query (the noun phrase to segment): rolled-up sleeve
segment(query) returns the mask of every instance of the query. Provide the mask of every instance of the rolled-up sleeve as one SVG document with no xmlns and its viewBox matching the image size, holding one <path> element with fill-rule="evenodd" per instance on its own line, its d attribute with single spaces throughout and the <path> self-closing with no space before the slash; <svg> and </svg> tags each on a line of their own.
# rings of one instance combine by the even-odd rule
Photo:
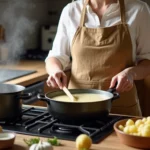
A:
<svg viewBox="0 0 150 150">
<path fill-rule="evenodd" d="M 137 62 L 144 59 L 149 59 L 150 61 L 150 9 L 149 7 L 145 2 L 138 16 L 137 33 L 137 42 L 136 40 L 137 49 L 136 58 Z"/>
<path fill-rule="evenodd" d="M 70 62 L 70 50 L 69 41 L 68 30 L 67 28 L 69 27 L 69 23 L 68 19 L 69 15 L 69 4 L 65 6 L 61 14 L 56 35 L 53 43 L 52 50 L 50 50 L 48 55 L 45 61 L 47 61 L 48 58 L 53 57 L 57 58 L 61 63 L 63 67 L 63 69 L 67 68 L 69 66 Z"/>
</svg>

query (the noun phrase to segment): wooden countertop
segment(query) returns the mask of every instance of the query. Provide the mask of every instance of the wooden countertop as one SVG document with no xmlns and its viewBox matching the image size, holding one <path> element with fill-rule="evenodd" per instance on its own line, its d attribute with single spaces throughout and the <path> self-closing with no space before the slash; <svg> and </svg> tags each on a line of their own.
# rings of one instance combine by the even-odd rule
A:
<svg viewBox="0 0 150 150">
<path fill-rule="evenodd" d="M 97 144 L 92 144 L 91 150 L 136 150 L 136 148 L 133 148 L 125 145 L 121 143 L 115 133 L 114 131 L 112 134 L 99 143 Z M 30 148 L 24 143 L 23 139 L 28 139 L 33 138 L 32 136 L 17 134 L 16 137 L 15 142 L 13 148 L 9 149 L 12 150 L 27 150 Z M 62 146 L 54 146 L 54 150 L 78 150 L 75 147 L 75 143 L 74 141 L 58 140 L 61 142 Z M 43 141 L 46 141 L 47 138 L 39 138 Z"/>
<path fill-rule="evenodd" d="M 26 86 L 37 82 L 40 81 L 47 79 L 48 76 L 45 69 L 45 63 L 44 61 L 26 60 L 22 60 L 24 61 L 20 61 L 19 63 L 6 66 L 0 65 L 0 68 L 7 68 L 21 70 L 35 70 L 38 72 L 28 75 L 15 79 L 14 79 L 10 81 L 4 83 L 14 84 L 18 84 L 24 86 Z"/>
</svg>

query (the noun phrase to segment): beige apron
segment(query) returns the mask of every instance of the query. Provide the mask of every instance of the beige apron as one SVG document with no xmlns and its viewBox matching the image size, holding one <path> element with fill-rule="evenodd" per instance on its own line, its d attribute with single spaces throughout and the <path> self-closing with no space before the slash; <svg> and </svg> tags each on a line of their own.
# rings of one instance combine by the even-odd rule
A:
<svg viewBox="0 0 150 150">
<path fill-rule="evenodd" d="M 129 31 L 125 19 L 125 11 L 124 0 L 119 0 L 121 16 L 121 23 L 117 25 L 109 27 L 99 28 L 89 28 L 85 27 L 86 7 L 89 1 L 90 0 L 86 0 L 85 4 L 84 4 L 81 17 L 80 24 L 75 34 L 72 44 L 71 52 L 72 56 L 72 68 L 70 81 L 68 87 L 71 88 L 97 89 L 106 90 L 108 89 L 112 78 L 114 76 L 123 70 L 128 67 L 133 66 L 132 55 L 132 45 Z M 125 92 L 120 95 L 120 99 L 115 100 L 112 104 L 112 108 L 111 112 L 116 113 L 132 115 L 141 115 L 135 86 L 129 92 Z"/>
</svg>

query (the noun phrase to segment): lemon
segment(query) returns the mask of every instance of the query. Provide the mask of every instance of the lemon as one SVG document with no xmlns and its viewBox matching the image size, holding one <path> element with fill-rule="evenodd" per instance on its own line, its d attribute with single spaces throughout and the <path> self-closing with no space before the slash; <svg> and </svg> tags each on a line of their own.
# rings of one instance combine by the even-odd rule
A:
<svg viewBox="0 0 150 150">
<path fill-rule="evenodd" d="M 90 148 L 92 144 L 92 140 L 89 136 L 85 134 L 83 134 L 79 135 L 76 139 L 76 148 L 79 150 L 86 149 L 86 150 L 90 149 Z"/>
</svg>

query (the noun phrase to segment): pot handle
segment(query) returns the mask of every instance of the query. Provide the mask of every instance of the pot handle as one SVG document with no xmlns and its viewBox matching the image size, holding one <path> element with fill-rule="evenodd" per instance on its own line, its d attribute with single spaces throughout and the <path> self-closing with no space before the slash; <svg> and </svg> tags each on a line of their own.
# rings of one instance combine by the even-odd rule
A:
<svg viewBox="0 0 150 150">
<path fill-rule="evenodd" d="M 110 100 L 112 101 L 117 99 L 120 98 L 120 94 L 117 92 L 113 92 L 112 95 L 113 93 L 113 98 Z"/>
<path fill-rule="evenodd" d="M 26 93 L 22 94 L 18 97 L 21 99 L 27 100 L 28 99 L 32 98 L 32 93 Z"/>
<path fill-rule="evenodd" d="M 118 82 L 116 82 L 114 87 L 113 88 L 109 88 L 107 91 L 111 93 L 116 92 L 116 89 Z"/>
<path fill-rule="evenodd" d="M 109 92 L 113 94 L 113 98 L 111 99 L 112 101 L 117 99 L 121 96 L 120 95 L 116 90 L 116 87 L 118 83 L 117 81 L 114 87 L 107 90 Z"/>
<path fill-rule="evenodd" d="M 44 94 L 38 94 L 37 96 L 38 100 L 44 101 L 45 102 L 49 104 L 50 104 L 50 103 L 47 98 L 46 98 Z"/>
</svg>

